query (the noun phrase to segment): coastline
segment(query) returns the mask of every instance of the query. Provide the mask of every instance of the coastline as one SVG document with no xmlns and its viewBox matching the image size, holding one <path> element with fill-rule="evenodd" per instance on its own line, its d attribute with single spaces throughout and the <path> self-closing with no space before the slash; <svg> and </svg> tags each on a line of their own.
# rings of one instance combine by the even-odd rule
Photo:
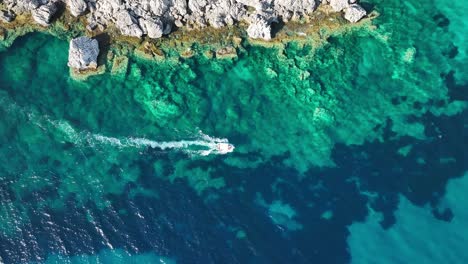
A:
<svg viewBox="0 0 468 264">
<path fill-rule="evenodd" d="M 354 30 L 362 29 L 373 30 L 372 20 L 379 15 L 374 10 L 367 17 L 356 23 L 349 23 L 338 13 L 330 11 L 328 6 L 321 6 L 300 21 L 290 21 L 275 29 L 272 39 L 268 40 L 249 38 L 247 32 L 247 24 L 243 23 L 219 28 L 209 27 L 198 29 L 179 28 L 167 35 L 157 39 L 152 39 L 146 36 L 141 38 L 122 35 L 116 27 L 110 26 L 102 31 L 98 30 L 90 31 L 86 29 L 86 22 L 84 17 L 75 17 L 66 9 L 46 27 L 36 24 L 30 14 L 24 14 L 16 16 L 14 21 L 7 23 L 0 20 L 0 50 L 8 48 L 17 38 L 33 32 L 42 32 L 69 41 L 75 37 L 84 36 L 98 40 L 99 47 L 98 68 L 85 70 L 70 69 L 71 77 L 77 80 L 85 80 L 90 76 L 107 72 L 118 73 L 118 69 L 113 68 L 119 64 L 113 60 L 120 57 L 120 64 L 126 61 L 121 57 L 135 56 L 140 59 L 156 61 L 179 59 L 185 59 L 195 56 L 203 56 L 209 59 L 234 59 L 249 46 L 259 46 L 277 49 L 279 53 L 291 42 L 316 48 L 322 46 L 327 40 L 331 36 Z"/>
</svg>

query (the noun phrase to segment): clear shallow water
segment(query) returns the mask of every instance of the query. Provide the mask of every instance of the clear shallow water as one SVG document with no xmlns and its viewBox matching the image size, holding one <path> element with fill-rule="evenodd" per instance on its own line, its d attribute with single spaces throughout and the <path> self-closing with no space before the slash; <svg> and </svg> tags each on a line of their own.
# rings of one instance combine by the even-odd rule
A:
<svg viewBox="0 0 468 264">
<path fill-rule="evenodd" d="M 467 171 L 466 143 L 468 118 L 467 111 L 466 24 L 461 14 L 461 2 L 375 1 L 373 6 L 381 15 L 373 22 L 379 27 L 373 31 L 361 30 L 330 38 L 327 45 L 317 49 L 292 43 L 283 50 L 249 47 L 235 60 L 211 60 L 201 57 L 150 63 L 132 57 L 124 74 L 95 76 L 82 83 L 70 79 L 67 66 L 67 42 L 42 34 L 32 34 L 17 40 L 13 46 L 0 54 L 0 134 L 0 259 L 6 263 L 62 262 L 81 263 L 172 263 L 321 263 L 374 262 L 377 253 L 390 262 L 395 261 L 386 244 L 397 245 L 401 262 L 417 259 L 436 260 L 449 249 L 435 248 L 424 240 L 437 239 L 441 247 L 462 243 L 468 237 L 460 228 L 465 209 L 453 201 L 463 201 L 463 184 L 447 184 L 451 178 L 462 177 Z M 214 138 L 225 138 L 237 147 L 232 154 L 203 156 L 195 154 Z M 158 142 L 205 142 L 194 148 L 153 148 Z M 468 257 L 456 248 L 449 258 L 462 263 Z M 365 244 L 375 245 L 372 251 L 361 251 Z M 443 236 L 460 229 L 459 237 Z M 426 229 L 438 229 L 440 233 L 428 234 Z M 423 230 L 413 230 L 412 226 L 422 226 Z"/>
</svg>

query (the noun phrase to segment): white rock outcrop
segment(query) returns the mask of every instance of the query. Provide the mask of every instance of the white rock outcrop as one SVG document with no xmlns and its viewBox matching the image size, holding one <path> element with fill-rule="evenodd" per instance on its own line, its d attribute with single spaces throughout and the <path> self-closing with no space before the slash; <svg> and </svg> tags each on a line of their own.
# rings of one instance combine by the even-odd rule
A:
<svg viewBox="0 0 468 264">
<path fill-rule="evenodd" d="M 271 29 L 270 22 L 263 15 L 259 14 L 255 14 L 251 19 L 249 27 L 247 29 L 247 33 L 249 37 L 255 39 L 259 39 L 270 40 L 271 38 Z"/>
<path fill-rule="evenodd" d="M 90 11 L 88 17 L 89 29 L 98 28 L 104 28 L 110 24 L 115 24 L 123 35 L 138 37 L 145 35 L 151 38 L 157 38 L 170 33 L 174 25 L 178 27 L 201 28 L 208 26 L 218 28 L 235 24 L 241 21 L 249 21 L 253 23 L 249 28 L 250 35 L 267 40 L 271 38 L 270 27 L 271 22 L 283 19 L 287 20 L 293 17 L 299 18 L 305 14 L 313 12 L 317 6 L 317 0 L 211 0 L 130 0 L 123 1 L 109 0 L 88 0 L 88 7 Z M 255 15 L 261 13 L 261 18 Z"/>
<path fill-rule="evenodd" d="M 115 26 L 123 35 L 140 38 L 144 36 L 151 38 L 159 38 L 163 35 L 170 33 L 174 27 L 201 28 L 209 26 L 217 28 L 232 25 L 242 21 L 249 23 L 247 32 L 250 37 L 267 40 L 271 39 L 271 22 L 297 20 L 314 11 L 319 3 L 330 5 L 332 10 L 336 12 L 344 12 L 345 18 L 352 22 L 358 21 L 366 11 L 356 4 L 354 0 L 222 0 L 2 0 L 7 10 L 17 14 L 26 13 L 32 13 L 34 21 L 46 27 L 55 13 L 59 2 L 66 4 L 67 8 L 73 16 L 86 16 L 87 23 L 86 28 L 91 31 L 96 30 L 104 30 L 110 26 Z"/>
<path fill-rule="evenodd" d="M 92 69 L 96 69 L 98 65 L 97 64 L 97 58 L 99 54 L 99 44 L 97 40 L 83 36 L 71 40 L 69 47 L 68 66 L 74 69 L 81 70 Z"/>
<path fill-rule="evenodd" d="M 33 10 L 38 8 L 42 3 L 42 1 L 36 0 L 3 0 L 4 3 L 8 8 L 16 13 L 30 12 Z"/>
<path fill-rule="evenodd" d="M 349 21 L 349 22 L 354 23 L 358 22 L 360 20 L 367 14 L 364 8 L 357 4 L 352 4 L 344 10 L 344 18 Z"/>
<path fill-rule="evenodd" d="M 352 23 L 356 23 L 357 22 L 361 19 L 367 14 L 366 10 L 356 3 L 358 1 L 356 0 L 328 0 L 329 4 L 333 11 L 338 12 L 344 11 L 344 18 L 350 22 Z"/>
<path fill-rule="evenodd" d="M 333 11 L 338 12 L 342 11 L 350 5 L 349 0 L 329 0 L 329 3 Z"/>
<path fill-rule="evenodd" d="M 147 19 L 143 19 L 143 18 L 139 20 L 139 24 L 140 24 L 143 31 L 148 37 L 154 39 L 162 37 L 164 32 L 163 23 L 159 20 Z"/>
<path fill-rule="evenodd" d="M 52 18 L 58 10 L 58 8 L 55 2 L 50 2 L 50 3 L 42 5 L 35 9 L 33 9 L 31 13 L 33 18 L 35 22 L 43 26 L 47 27 L 50 23 Z"/>
<path fill-rule="evenodd" d="M 142 37 L 143 33 L 142 29 L 140 27 L 136 18 L 130 14 L 130 12 L 126 10 L 122 10 L 117 14 L 116 19 L 116 25 L 120 30 L 123 35 L 135 37 Z"/>
<path fill-rule="evenodd" d="M 77 17 L 84 14 L 86 12 L 87 8 L 87 3 L 84 1 L 86 0 L 67 0 L 67 5 L 71 14 L 76 17 Z"/>
<path fill-rule="evenodd" d="M 0 10 L 0 21 L 7 23 L 8 23 L 14 20 L 15 16 L 13 12 L 4 10 Z"/>
</svg>

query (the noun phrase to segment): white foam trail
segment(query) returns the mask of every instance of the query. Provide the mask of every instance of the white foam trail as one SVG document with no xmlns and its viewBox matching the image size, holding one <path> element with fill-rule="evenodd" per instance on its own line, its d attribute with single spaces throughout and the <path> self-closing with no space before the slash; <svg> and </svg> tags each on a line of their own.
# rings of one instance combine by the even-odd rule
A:
<svg viewBox="0 0 468 264">
<path fill-rule="evenodd" d="M 93 138 L 97 141 L 119 147 L 133 147 L 137 148 L 146 147 L 157 148 L 163 150 L 180 150 L 190 154 L 196 154 L 204 156 L 211 154 L 225 154 L 233 151 L 234 147 L 230 144 L 229 144 L 227 139 L 223 139 L 213 138 L 205 135 L 198 140 L 163 141 L 156 141 L 144 138 L 127 138 L 121 139 L 99 135 L 93 135 Z M 191 147 L 202 148 L 200 149 L 191 149 Z"/>
<path fill-rule="evenodd" d="M 61 132 L 66 136 L 67 140 L 75 144 L 82 145 L 94 146 L 103 144 L 113 146 L 120 148 L 143 148 L 148 147 L 161 149 L 162 151 L 171 150 L 182 151 L 189 154 L 206 156 L 212 154 L 224 154 L 232 152 L 235 147 L 224 138 L 217 138 L 209 136 L 200 131 L 194 140 L 164 141 L 156 141 L 145 138 L 136 138 L 130 137 L 122 138 L 110 137 L 99 134 L 95 134 L 84 131 L 78 131 L 67 122 L 62 120 L 52 120 L 46 115 L 38 115 L 29 109 L 19 106 L 13 101 L 6 97 L 0 96 L 0 106 L 9 112 L 26 114 L 28 121 L 47 131 L 47 124 L 50 124 Z"/>
<path fill-rule="evenodd" d="M 62 121 L 50 121 L 53 125 L 64 133 L 73 142 L 77 144 L 82 144 L 85 142 L 89 145 L 93 146 L 97 144 L 102 144 L 109 145 L 121 148 L 142 148 L 146 147 L 157 148 L 163 150 L 178 150 L 190 154 L 205 156 L 212 154 L 224 154 L 232 152 L 234 150 L 234 146 L 225 139 L 211 137 L 200 132 L 196 140 L 163 141 L 156 141 L 145 138 L 135 138 L 131 137 L 123 138 L 110 137 L 99 134 L 97 134 L 78 132 L 66 122 Z"/>
</svg>

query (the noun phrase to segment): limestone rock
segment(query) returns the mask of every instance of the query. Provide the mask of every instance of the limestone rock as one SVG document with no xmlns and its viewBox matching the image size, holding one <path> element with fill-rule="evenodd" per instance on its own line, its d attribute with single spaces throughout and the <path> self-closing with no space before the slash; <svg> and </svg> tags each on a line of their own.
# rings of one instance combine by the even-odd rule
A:
<svg viewBox="0 0 468 264">
<path fill-rule="evenodd" d="M 94 21 L 90 21 L 92 22 L 89 22 L 87 26 L 86 25 L 86 29 L 89 31 L 92 31 L 98 27 L 97 23 Z"/>
<path fill-rule="evenodd" d="M 0 0 L 7 9 L 19 14 L 29 14 L 31 11 L 36 22 L 47 27 L 56 9 L 55 3 L 64 2 L 73 16 L 79 16 L 89 11 L 86 16 L 87 24 L 87 29 L 91 31 L 95 29 L 104 30 L 109 26 L 115 26 L 124 35 L 139 38 L 146 34 L 151 38 L 158 38 L 171 32 L 173 26 L 192 28 L 203 28 L 207 26 L 218 28 L 235 24 L 244 21 L 250 24 L 247 30 L 248 35 L 252 38 L 257 38 L 267 40 L 271 39 L 271 23 L 280 20 L 284 22 L 291 20 L 297 20 L 314 11 L 319 3 L 325 2 L 329 4 L 334 11 L 339 12 L 344 11 L 346 18 L 351 21 L 358 21 L 362 16 L 363 9 L 354 5 L 355 0 L 227 0 Z M 3 20 L 7 19 L 3 14 Z"/>
<path fill-rule="evenodd" d="M 259 39 L 270 40 L 271 38 L 271 29 L 269 21 L 262 15 L 260 14 L 255 14 L 251 19 L 250 25 L 249 26 L 247 30 L 248 35 L 250 38 Z"/>
<path fill-rule="evenodd" d="M 37 0 L 20 0 L 22 1 L 14 0 L 4 0 L 3 2 L 8 9 L 13 11 L 18 14 L 21 13 L 25 12 L 29 12 L 39 7 L 42 3 L 41 1 Z"/>
<path fill-rule="evenodd" d="M 75 69 L 79 70 L 92 69 L 97 69 L 97 58 L 99 54 L 99 45 L 97 39 L 92 39 L 84 36 L 73 39 L 70 41 L 68 62 L 68 66 Z"/>
<path fill-rule="evenodd" d="M 196 15 L 201 16 L 213 27 L 218 28 L 233 24 L 236 19 L 237 21 L 242 13 L 242 4 L 235 1 L 228 1 L 224 0 L 222 1 L 207 1 L 207 5 L 204 11 L 200 14 Z"/>
<path fill-rule="evenodd" d="M 163 33 L 163 24 L 162 22 L 158 20 L 148 19 L 140 19 L 140 23 L 141 27 L 145 33 L 146 35 L 147 33 L 148 37 L 154 39 L 162 37 Z"/>
<path fill-rule="evenodd" d="M 235 0 L 238 2 L 244 5 L 255 8 L 256 11 L 259 11 L 267 9 L 269 7 L 269 3 L 266 2 L 261 0 Z"/>
<path fill-rule="evenodd" d="M 317 6 L 315 0 L 303 0 L 299 1 L 295 0 L 276 0 L 274 4 L 275 4 L 274 8 L 276 12 L 277 12 L 279 16 L 282 16 L 287 13 L 309 13 L 313 11 L 314 11 Z"/>
<path fill-rule="evenodd" d="M 43 5 L 42 4 L 39 8 L 35 9 L 31 12 L 32 16 L 36 23 L 37 23 L 43 26 L 47 26 L 49 25 L 54 14 L 57 12 L 58 8 L 55 2 L 50 2 L 50 3 Z"/>
<path fill-rule="evenodd" d="M 10 11 L 2 10 L 0 10 L 0 21 L 2 21 L 8 23 L 14 20 L 15 16 L 15 14 Z"/>
<path fill-rule="evenodd" d="M 344 18 L 350 22 L 352 23 L 356 23 L 357 22 L 361 19 L 367 14 L 364 8 L 357 4 L 353 4 L 351 5 L 345 9 L 344 14 Z"/>
<path fill-rule="evenodd" d="M 116 25 L 120 30 L 123 35 L 135 37 L 142 37 L 143 33 L 143 32 L 138 23 L 136 19 L 126 10 L 121 10 L 118 14 L 116 18 Z"/>
<path fill-rule="evenodd" d="M 67 5 L 70 11 L 70 12 L 73 16 L 77 17 L 85 13 L 87 9 L 87 3 L 83 0 L 67 0 Z"/>
<path fill-rule="evenodd" d="M 349 6 L 349 1 L 347 0 L 329 0 L 329 3 L 333 10 L 333 11 L 338 12 L 339 12 L 343 10 Z"/>
</svg>

